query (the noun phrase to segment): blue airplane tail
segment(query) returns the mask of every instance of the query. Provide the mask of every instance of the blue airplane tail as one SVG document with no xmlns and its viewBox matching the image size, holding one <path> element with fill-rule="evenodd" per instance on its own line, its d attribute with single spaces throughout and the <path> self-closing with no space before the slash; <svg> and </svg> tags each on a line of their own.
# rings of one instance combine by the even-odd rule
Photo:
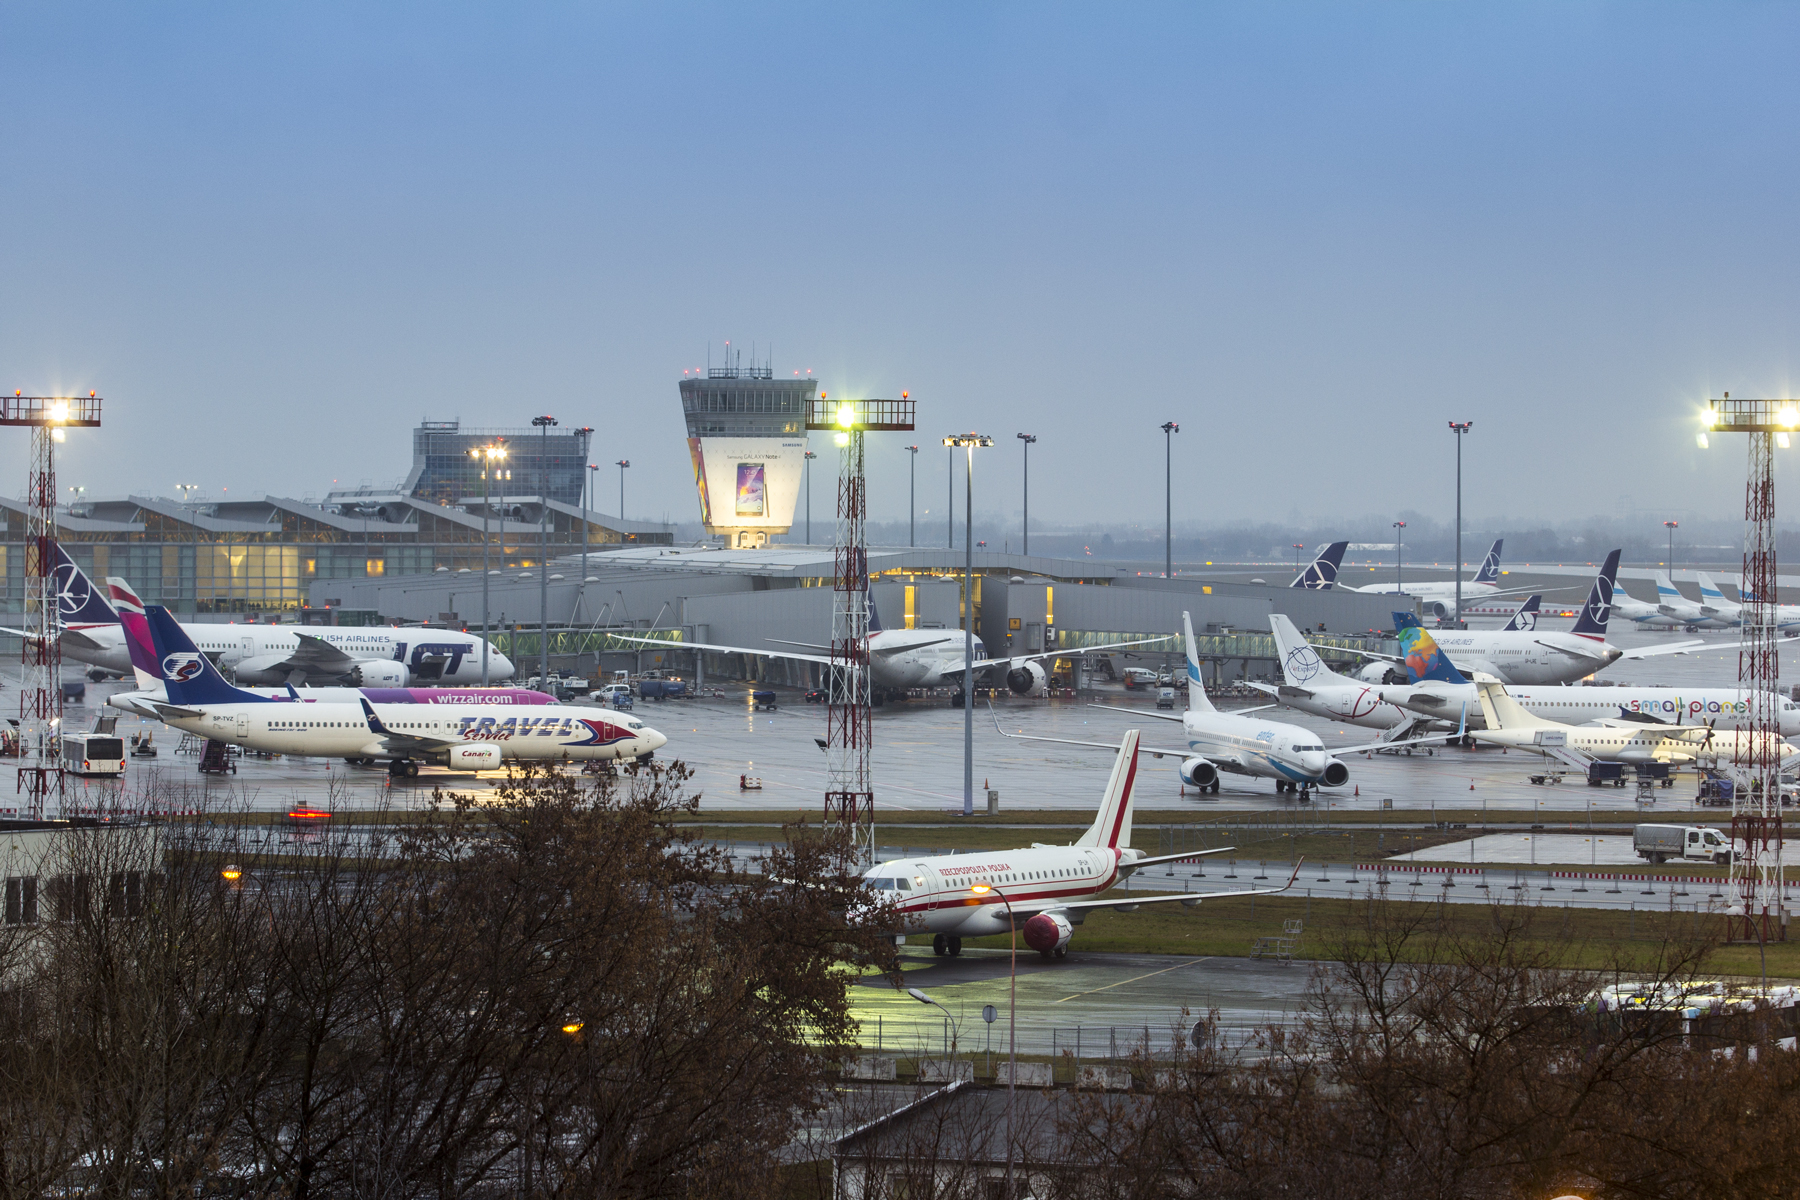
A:
<svg viewBox="0 0 1800 1200">
<path fill-rule="evenodd" d="M 1334 584 L 1338 574 L 1342 558 L 1348 545 L 1348 541 L 1337 541 L 1324 546 L 1313 561 L 1292 583 L 1291 587 L 1319 590 L 1330 590 Z"/>
<path fill-rule="evenodd" d="M 56 564 L 54 568 L 58 594 L 58 617 L 66 625 L 91 625 L 119 623 L 118 614 L 107 601 L 101 589 L 96 588 L 59 542 L 54 544 Z"/>
<path fill-rule="evenodd" d="M 200 652 L 165 607 L 158 605 L 146 605 L 145 614 L 156 653 L 158 673 L 163 680 L 169 703 L 182 706 L 235 703 L 267 703 L 273 700 L 237 688 L 226 681 L 204 654 Z"/>
<path fill-rule="evenodd" d="M 1536 629 L 1542 598 L 1542 594 L 1532 594 L 1520 607 L 1501 631 L 1531 631 Z"/>
<path fill-rule="evenodd" d="M 869 633 L 881 632 L 883 627 L 880 622 L 872 589 L 868 594 Z"/>
<path fill-rule="evenodd" d="M 1621 553 L 1618 548 L 1609 553 L 1597 576 L 1589 597 L 1571 631 L 1575 634 L 1592 638 L 1604 638 L 1610 616 L 1614 593 L 1616 575 Z"/>
<path fill-rule="evenodd" d="M 1428 631 L 1423 628 L 1414 614 L 1405 612 L 1395 612 L 1396 632 L 1402 649 L 1410 684 L 1428 680 L 1457 684 L 1468 682 L 1446 658 Z"/>
<path fill-rule="evenodd" d="M 1504 541 L 1503 537 L 1494 542 L 1487 553 L 1473 581 L 1476 584 L 1497 585 L 1500 577 L 1500 559 Z"/>
</svg>

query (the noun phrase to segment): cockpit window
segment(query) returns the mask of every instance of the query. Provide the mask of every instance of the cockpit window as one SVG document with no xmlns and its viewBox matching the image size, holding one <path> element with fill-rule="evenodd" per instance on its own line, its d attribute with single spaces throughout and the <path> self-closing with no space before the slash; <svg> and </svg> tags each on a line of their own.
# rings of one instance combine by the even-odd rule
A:
<svg viewBox="0 0 1800 1200">
<path fill-rule="evenodd" d="M 1297 745 L 1293 747 L 1295 752 L 1322 751 L 1326 748 L 1321 744 L 1311 744 L 1309 745 Z"/>
<path fill-rule="evenodd" d="M 870 878 L 866 880 L 868 886 L 876 890 L 896 890 L 896 881 L 892 878 Z"/>
</svg>

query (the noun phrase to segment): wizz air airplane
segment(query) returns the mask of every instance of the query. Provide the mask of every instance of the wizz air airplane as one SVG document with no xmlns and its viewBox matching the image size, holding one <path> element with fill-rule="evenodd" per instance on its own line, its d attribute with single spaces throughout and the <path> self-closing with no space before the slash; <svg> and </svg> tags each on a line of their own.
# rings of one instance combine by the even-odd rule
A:
<svg viewBox="0 0 1800 1200">
<path fill-rule="evenodd" d="M 1140 894 L 1103 900 L 1097 898 L 1139 869 L 1161 863 L 1191 860 L 1233 848 L 1151 857 L 1131 846 L 1134 788 L 1138 767 L 1139 731 L 1129 730 L 1116 750 L 1116 759 L 1095 820 L 1085 833 L 1068 846 L 1035 845 L 1014 850 L 886 861 L 865 872 L 864 881 L 878 904 L 890 905 L 899 933 L 931 932 L 936 955 L 959 955 L 963 938 L 1000 934 L 1019 929 L 1027 946 L 1048 959 L 1064 957 L 1075 928 L 1090 911 L 1101 908 L 1130 912 L 1142 905 L 1175 902 L 1191 908 L 1209 899 L 1281 893 L 1292 887 L 1299 865 L 1284 886 L 1198 893 Z"/>
<path fill-rule="evenodd" d="M 1492 603 L 1498 598 L 1530 592 L 1530 588 L 1503 589 L 1499 586 L 1501 554 L 1504 542 L 1503 537 L 1493 543 L 1473 577 L 1462 585 L 1463 614 L 1500 612 Z M 1456 585 L 1454 581 L 1408 581 L 1403 584 L 1373 584 L 1357 587 L 1342 585 L 1348 590 L 1367 594 L 1406 595 L 1418 598 L 1427 614 L 1441 620 L 1456 619 Z"/>
<path fill-rule="evenodd" d="M 366 696 L 347 702 L 302 703 L 260 695 L 229 685 L 164 607 L 151 605 L 145 613 L 167 699 L 145 701 L 160 721 L 188 733 L 258 751 L 302 756 L 343 758 L 355 762 L 387 761 L 391 777 L 416 777 L 422 764 L 438 764 L 465 771 L 499 768 L 506 759 L 538 761 L 632 759 L 646 762 L 667 738 L 638 719 L 606 709 L 574 705 L 498 707 L 478 704 L 418 705 L 373 704 Z"/>
<path fill-rule="evenodd" d="M 878 699 L 884 694 L 919 688 L 961 686 L 964 669 L 964 632 L 959 629 L 915 630 L 889 630 L 882 627 L 872 595 L 869 599 L 868 653 L 871 685 Z M 1048 687 L 1048 674 L 1041 661 L 1064 653 L 1058 650 L 990 659 L 979 636 L 973 640 L 974 671 L 1004 666 L 1006 686 L 1020 696 L 1042 696 Z M 616 634 L 616 638 L 664 648 L 701 649 L 831 665 L 830 646 L 769 639 L 780 644 L 801 646 L 816 653 L 763 649 L 684 641 L 680 643 Z M 1091 651 L 1125 648 L 1168 639 L 1152 638 L 1082 648 Z"/>
<path fill-rule="evenodd" d="M 246 689 L 273 699 L 291 699 L 305 702 L 370 700 L 375 703 L 420 704 L 551 704 L 557 701 L 550 694 L 522 688 L 306 688 L 298 691 L 291 685 L 281 689 Z M 111 606 L 123 627 L 138 688 L 136 692 L 120 692 L 107 697 L 106 704 L 134 714 L 154 718 L 157 714 L 147 701 L 168 700 L 159 671 L 143 603 L 125 580 L 110 576 L 105 580 Z"/>
<path fill-rule="evenodd" d="M 1183 784 L 1216 795 L 1220 790 L 1221 772 L 1276 780 L 1277 792 L 1297 792 L 1304 801 L 1316 787 L 1340 787 L 1349 781 L 1349 768 L 1334 756 L 1387 746 L 1386 742 L 1327 750 L 1316 733 L 1304 727 L 1247 715 L 1252 709 L 1228 714 L 1216 710 L 1205 693 L 1189 613 L 1182 613 L 1189 679 L 1188 708 L 1181 716 L 1100 705 L 1089 706 L 1118 715 L 1150 717 L 1182 723 L 1186 744 L 1184 749 L 1145 748 L 1155 756 L 1169 755 L 1181 758 L 1179 774 Z M 1010 733 L 1001 735 L 1014 739 L 1046 741 L 1111 749 L 1110 744 Z"/>
<path fill-rule="evenodd" d="M 482 684 L 481 636 L 447 630 L 393 627 L 319 627 L 303 633 L 290 626 L 193 623 L 182 627 L 203 653 L 233 672 L 240 683 L 270 685 L 316 683 L 399 688 L 417 684 Z M 114 676 L 130 676 L 133 671 L 122 625 L 100 591 L 58 544 L 56 570 L 62 655 Z M 514 674 L 513 663 L 489 644 L 488 680 L 505 680 Z M 10 629 L 1 631 L 30 638 L 28 631 Z"/>
</svg>

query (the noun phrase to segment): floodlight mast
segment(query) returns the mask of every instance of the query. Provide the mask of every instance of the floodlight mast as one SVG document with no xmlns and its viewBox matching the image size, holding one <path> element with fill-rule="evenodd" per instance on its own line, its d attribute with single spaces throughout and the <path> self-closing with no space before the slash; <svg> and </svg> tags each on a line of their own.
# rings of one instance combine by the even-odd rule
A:
<svg viewBox="0 0 1800 1200">
<path fill-rule="evenodd" d="M 59 588 L 56 576 L 57 502 L 54 447 L 65 440 L 67 428 L 101 426 L 101 401 L 91 392 L 85 397 L 15 395 L 0 398 L 0 425 L 32 428 L 32 454 L 27 487 L 23 570 L 25 601 L 20 700 L 17 792 L 24 796 L 24 815 L 40 820 L 52 815 L 67 818 L 65 777 L 57 744 L 61 723 Z"/>
<path fill-rule="evenodd" d="M 900 400 L 870 399 L 829 401 L 827 392 L 807 399 L 806 430 L 831 432 L 840 453 L 837 526 L 834 547 L 834 602 L 831 657 L 827 680 L 827 783 L 824 801 L 825 825 L 836 824 L 850 834 L 852 859 L 867 867 L 874 862 L 871 687 L 869 664 L 869 582 L 866 533 L 866 488 L 864 435 L 871 431 L 912 431 L 914 404 L 904 391 Z"/>
<path fill-rule="evenodd" d="M 1772 449 L 1787 446 L 1800 421 L 1800 401 L 1789 399 L 1731 399 L 1728 391 L 1721 399 L 1709 399 L 1705 430 L 1714 433 L 1742 432 L 1749 436 L 1749 454 L 1746 487 L 1746 530 L 1740 586 L 1741 628 L 1739 683 L 1749 707 L 1749 738 L 1738 737 L 1733 756 L 1732 837 L 1735 850 L 1729 868 L 1728 936 L 1741 941 L 1785 940 L 1788 918 L 1783 893 L 1782 834 L 1780 793 L 1779 638 L 1775 622 L 1778 602 Z"/>
</svg>

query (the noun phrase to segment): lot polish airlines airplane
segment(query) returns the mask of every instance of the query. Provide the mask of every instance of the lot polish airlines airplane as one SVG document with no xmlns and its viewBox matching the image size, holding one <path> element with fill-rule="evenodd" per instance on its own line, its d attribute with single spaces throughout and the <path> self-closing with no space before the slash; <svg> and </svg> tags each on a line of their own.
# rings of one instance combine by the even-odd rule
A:
<svg viewBox="0 0 1800 1200">
<path fill-rule="evenodd" d="M 878 904 L 890 905 L 900 933 L 930 932 L 936 955 L 959 955 L 962 939 L 1021 930 L 1026 945 L 1047 959 L 1064 957 L 1076 925 L 1093 909 L 1106 908 L 1129 912 L 1145 904 L 1177 902 L 1191 908 L 1209 899 L 1281 893 L 1292 886 L 1300 864 L 1283 887 L 1197 893 L 1170 893 L 1097 899 L 1104 893 L 1142 867 L 1226 852 L 1232 847 L 1153 857 L 1130 846 L 1139 732 L 1130 729 L 1116 750 L 1117 756 L 1095 820 L 1083 835 L 1069 846 L 1034 845 L 1024 849 L 885 861 L 865 872 L 864 881 Z"/>
<path fill-rule="evenodd" d="M 1303 727 L 1245 715 L 1256 710 L 1222 713 L 1213 707 L 1204 690 L 1189 613 L 1182 613 L 1189 679 L 1187 711 L 1179 716 L 1099 705 L 1089 706 L 1118 715 L 1151 717 L 1182 722 L 1186 749 L 1145 748 L 1155 756 L 1171 755 L 1181 758 L 1179 773 L 1182 783 L 1216 795 L 1220 790 L 1220 772 L 1275 779 L 1277 791 L 1298 792 L 1304 801 L 1315 787 L 1342 787 L 1349 779 L 1349 768 L 1334 756 L 1387 746 L 1387 741 L 1327 751 L 1316 733 Z M 1019 734 L 1000 733 L 1014 739 L 1047 741 L 1111 749 L 1110 744 Z"/>
<path fill-rule="evenodd" d="M 962 630 L 887 630 L 881 627 L 874 599 L 870 597 L 868 647 L 871 686 L 878 700 L 882 693 L 943 686 L 961 686 L 964 667 L 964 634 Z M 1061 650 L 990 659 L 980 637 L 973 639 L 974 671 L 1003 665 L 1007 687 L 1017 695 L 1044 695 L 1049 677 L 1040 660 L 1060 656 Z M 771 650 L 684 641 L 675 642 L 616 634 L 615 638 L 668 649 L 693 649 L 746 654 L 831 665 L 830 647 L 771 639 L 781 644 L 802 646 L 817 653 Z M 1082 648 L 1086 651 L 1116 649 L 1168 640 L 1153 638 Z"/>
<path fill-rule="evenodd" d="M 271 685 L 317 683 L 399 687 L 418 684 L 481 684 L 481 636 L 447 630 L 393 627 L 316 627 L 315 631 L 297 632 L 293 626 L 196 623 L 183 626 L 190 640 L 218 664 L 232 670 L 240 683 Z M 124 634 L 115 612 L 81 569 L 58 544 L 56 569 L 62 653 L 68 658 L 115 676 L 130 676 L 133 670 Z M 515 671 L 512 662 L 489 645 L 489 680 L 510 678 Z M 0 630 L 29 638 L 26 630 Z"/>
<path fill-rule="evenodd" d="M 188 733 L 265 752 L 362 761 L 387 760 L 392 777 L 416 776 L 423 761 L 466 771 L 498 768 L 505 759 L 548 761 L 622 759 L 648 760 L 667 738 L 636 719 L 607 709 L 567 705 L 508 708 L 474 704 L 440 705 L 375 705 L 365 696 L 351 702 L 298 703 L 244 691 L 227 683 L 164 607 L 152 605 L 145 610 L 167 699 L 147 702 L 162 722 Z"/>
<path fill-rule="evenodd" d="M 1501 554 L 1504 538 L 1493 543 L 1472 579 L 1462 585 L 1463 614 L 1500 612 L 1492 605 L 1496 598 L 1530 592 L 1530 588 L 1503 589 L 1499 587 Z M 1374 584 L 1357 587 L 1343 584 L 1344 589 L 1367 594 L 1406 595 L 1419 599 L 1428 613 L 1440 620 L 1456 617 L 1456 585 L 1454 581 L 1418 581 L 1400 585 Z"/>
</svg>

